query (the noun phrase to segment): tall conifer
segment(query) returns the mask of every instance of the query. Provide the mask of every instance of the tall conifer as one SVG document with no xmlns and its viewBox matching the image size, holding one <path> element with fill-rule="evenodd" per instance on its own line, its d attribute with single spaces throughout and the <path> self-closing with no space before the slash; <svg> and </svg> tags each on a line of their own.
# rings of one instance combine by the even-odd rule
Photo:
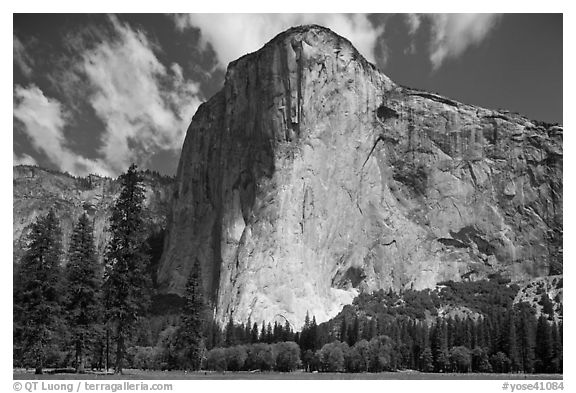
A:
<svg viewBox="0 0 576 393">
<path fill-rule="evenodd" d="M 176 345 L 182 352 L 182 366 L 187 369 L 196 370 L 200 368 L 204 343 L 204 339 L 203 335 L 206 316 L 206 310 L 201 281 L 200 266 L 198 260 L 195 260 L 191 273 L 187 281 L 185 296 L 186 303 L 185 303 L 181 322 L 176 334 Z"/>
<path fill-rule="evenodd" d="M 101 272 L 97 262 L 94 242 L 93 229 L 87 214 L 82 214 L 71 236 L 68 254 L 68 260 L 65 270 L 67 283 L 66 290 L 66 314 L 68 322 L 68 328 L 72 335 L 72 340 L 75 350 L 75 364 L 77 372 L 82 372 L 84 368 L 84 354 L 86 347 L 93 339 L 98 329 L 96 327 L 102 313 L 100 300 Z"/>
<path fill-rule="evenodd" d="M 33 363 L 37 374 L 42 374 L 46 357 L 50 347 L 57 339 L 57 334 L 62 322 L 62 305 L 61 259 L 62 253 L 60 224 L 54 212 L 50 210 L 46 216 L 39 217 L 33 224 L 28 239 L 28 244 L 19 264 L 14 284 L 14 344 L 25 359 L 25 363 Z"/>
<path fill-rule="evenodd" d="M 120 176 L 122 187 L 120 194 L 113 207 L 109 227 L 111 237 L 106 249 L 105 258 L 106 265 L 104 286 L 104 300 L 108 324 L 112 327 L 116 346 L 116 356 L 115 373 L 122 373 L 123 363 L 125 357 L 127 341 L 131 338 L 136 321 L 144 314 L 149 303 L 148 290 L 151 286 L 149 277 L 145 273 L 149 258 L 147 254 L 146 241 L 146 226 L 144 204 L 145 197 L 141 177 L 133 163 L 126 173 Z"/>
</svg>

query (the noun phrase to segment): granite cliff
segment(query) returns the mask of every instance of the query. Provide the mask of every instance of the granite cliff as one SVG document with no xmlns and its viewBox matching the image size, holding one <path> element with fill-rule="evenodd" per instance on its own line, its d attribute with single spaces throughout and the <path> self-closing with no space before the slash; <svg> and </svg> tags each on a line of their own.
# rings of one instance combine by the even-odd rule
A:
<svg viewBox="0 0 576 393">
<path fill-rule="evenodd" d="M 106 231 L 111 208 L 120 191 L 119 180 L 92 175 L 85 178 L 78 178 L 62 173 L 32 166 L 14 166 L 13 171 L 13 259 L 16 264 L 23 252 L 30 225 L 35 221 L 37 216 L 46 214 L 50 208 L 54 209 L 62 227 L 64 251 L 66 250 L 73 229 L 80 215 L 85 211 L 93 221 L 95 238 L 99 261 L 101 261 L 109 235 Z M 172 191 L 173 179 L 144 171 L 143 176 L 146 198 L 145 204 L 148 210 L 150 226 L 149 231 L 151 236 L 164 231 Z"/>
<path fill-rule="evenodd" d="M 232 316 L 235 321 L 287 320 L 298 329 L 308 311 L 321 322 L 335 315 L 361 291 L 392 288 L 428 288 L 443 280 L 478 279 L 498 271 L 516 281 L 562 272 L 562 127 L 533 121 L 517 114 L 468 105 L 428 92 L 397 85 L 363 58 L 350 42 L 321 26 L 302 26 L 281 33 L 261 49 L 229 64 L 223 89 L 198 109 L 188 130 L 179 163 L 164 252 L 158 274 L 160 286 L 167 293 L 181 294 L 194 259 L 201 263 L 204 287 L 220 323 Z"/>
</svg>

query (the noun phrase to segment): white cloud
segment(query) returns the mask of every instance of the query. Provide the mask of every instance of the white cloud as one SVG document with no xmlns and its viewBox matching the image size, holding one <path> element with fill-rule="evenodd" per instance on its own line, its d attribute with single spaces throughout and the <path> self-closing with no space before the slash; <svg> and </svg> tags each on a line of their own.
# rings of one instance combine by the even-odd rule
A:
<svg viewBox="0 0 576 393">
<path fill-rule="evenodd" d="M 421 22 L 421 16 L 418 14 L 405 14 L 405 21 L 407 24 L 409 28 L 409 35 L 412 35 L 416 33 L 420 26 Z"/>
<path fill-rule="evenodd" d="M 23 44 L 16 35 L 13 35 L 13 59 L 22 72 L 26 77 L 30 77 L 32 73 L 33 61 L 27 53 L 25 48 Z"/>
<path fill-rule="evenodd" d="M 496 25 L 501 16 L 498 14 L 419 14 L 421 15 L 409 14 L 405 19 L 411 35 L 415 34 L 420 27 L 422 18 L 426 18 L 430 22 L 431 36 L 429 50 L 431 64 L 435 70 L 441 66 L 445 60 L 457 58 L 473 45 L 477 45 L 485 39 Z"/>
<path fill-rule="evenodd" d="M 141 162 L 156 152 L 164 150 L 176 150 L 181 148 L 187 127 L 193 114 L 201 102 L 198 84 L 184 79 L 181 67 L 175 63 L 168 69 L 157 58 L 150 43 L 144 33 L 133 30 L 112 17 L 110 19 L 116 35 L 83 53 L 79 71 L 86 76 L 92 91 L 88 99 L 95 112 L 103 121 L 107 128 L 102 137 L 102 145 L 99 150 L 110 167 L 117 173 L 124 171 L 131 161 Z"/>
<path fill-rule="evenodd" d="M 248 53 L 256 51 L 277 34 L 291 27 L 306 24 L 318 24 L 329 28 L 351 41 L 354 46 L 370 61 L 375 61 L 375 49 L 378 37 L 384 30 L 383 26 L 374 26 L 365 14 L 181 14 L 174 17 L 177 27 L 181 29 L 195 27 L 201 30 L 202 44 L 210 43 L 216 53 L 220 67 L 224 68 L 232 61 Z"/>
<path fill-rule="evenodd" d="M 58 100 L 47 98 L 40 89 L 33 85 L 27 88 L 16 85 L 14 93 L 15 102 L 13 116 L 24 125 L 23 131 L 26 133 L 35 149 L 39 151 L 43 151 L 51 162 L 58 166 L 60 170 L 69 172 L 74 174 L 85 175 L 89 173 L 96 173 L 109 176 L 109 171 L 101 161 L 87 159 L 73 152 L 67 147 L 63 131 L 66 124 L 66 114 Z M 13 159 L 15 164 L 20 162 L 37 163 L 27 154 L 19 158 L 14 155 Z"/>
<path fill-rule="evenodd" d="M 37 165 L 37 161 L 32 157 L 29 155 L 24 153 L 20 156 L 17 156 L 14 152 L 13 154 L 13 164 L 14 166 L 21 165 L 29 165 L 33 166 Z"/>
<path fill-rule="evenodd" d="M 408 32 L 409 36 L 414 36 L 420 27 L 422 18 L 419 14 L 404 14 L 405 18 L 405 22 L 408 26 L 409 30 Z M 404 54 L 416 54 L 416 48 L 414 40 L 412 40 L 409 47 L 404 50 Z"/>
<path fill-rule="evenodd" d="M 159 61 L 151 44 L 144 33 L 133 29 L 112 16 L 109 20 L 112 28 L 107 35 L 104 29 L 98 31 L 98 39 L 92 44 L 78 36 L 69 46 L 73 54 L 64 60 L 68 67 L 54 79 L 66 101 L 60 101 L 46 96 L 37 86 L 15 87 L 14 117 L 20 121 L 34 148 L 45 153 L 49 160 L 62 170 L 78 175 L 93 173 L 110 176 L 115 176 L 125 171 L 132 161 L 144 167 L 154 154 L 164 151 L 180 151 L 188 125 L 201 100 L 198 84 L 185 78 L 181 65 L 174 63 L 167 67 Z M 106 128 L 97 134 L 100 143 L 93 147 L 99 158 L 88 159 L 70 149 L 66 137 L 73 138 L 74 116 L 82 116 L 82 106 L 77 106 L 77 102 L 85 102 L 102 122 Z M 15 157 L 15 162 L 30 161 L 25 157 Z"/>
</svg>

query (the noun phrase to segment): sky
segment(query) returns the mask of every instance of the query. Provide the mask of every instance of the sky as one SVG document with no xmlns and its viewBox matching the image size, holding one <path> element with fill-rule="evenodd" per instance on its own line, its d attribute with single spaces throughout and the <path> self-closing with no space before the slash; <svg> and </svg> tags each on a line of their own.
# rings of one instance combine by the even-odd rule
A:
<svg viewBox="0 0 576 393">
<path fill-rule="evenodd" d="M 131 163 L 169 175 L 175 174 L 186 130 L 196 109 L 222 87 L 228 63 L 245 54 L 257 50 L 281 31 L 296 25 L 315 23 L 326 26 L 350 40 L 364 56 L 397 83 L 438 93 L 465 103 L 496 109 L 504 108 L 536 120 L 563 124 L 563 34 L 563 14 L 178 14 L 174 15 L 156 14 L 13 14 L 13 163 L 37 165 L 82 176 L 92 173 L 113 177 L 125 171 Z"/>
</svg>

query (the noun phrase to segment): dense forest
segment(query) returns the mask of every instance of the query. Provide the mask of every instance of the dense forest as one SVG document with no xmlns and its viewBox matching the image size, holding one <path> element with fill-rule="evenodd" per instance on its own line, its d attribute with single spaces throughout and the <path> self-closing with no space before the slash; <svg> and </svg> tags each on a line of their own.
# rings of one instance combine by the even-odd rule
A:
<svg viewBox="0 0 576 393">
<path fill-rule="evenodd" d="M 263 324 L 259 330 L 258 325 L 235 325 L 231 322 L 222 330 L 216 328 L 207 344 L 217 347 L 207 352 L 206 369 L 238 369 L 239 358 L 245 361 L 240 369 L 249 370 L 255 368 L 252 357 L 263 351 L 281 354 L 284 349 L 276 347 L 277 343 L 293 342 L 299 346 L 301 366 L 307 371 L 373 372 L 409 369 L 429 372 L 562 373 L 562 323 L 555 320 L 550 300 L 544 292 L 541 297 L 542 313 L 538 318 L 532 306 L 526 303 L 512 304 L 518 288 L 496 275 L 492 279 L 473 282 L 447 282 L 437 290 L 414 291 L 410 290 L 399 293 L 380 291 L 373 294 L 363 294 L 356 298 L 353 305 L 347 307 L 334 319 L 319 325 L 307 316 L 302 332 L 294 333 L 288 324 Z M 466 317 L 439 316 L 437 311 L 444 305 L 461 306 L 472 312 Z M 264 369 L 275 368 L 271 356 Z"/>
<path fill-rule="evenodd" d="M 39 374 L 46 368 L 66 369 L 72 367 L 77 372 L 114 368 L 118 374 L 125 368 L 171 370 L 176 369 L 230 371 L 252 370 L 289 372 L 300 369 L 311 372 L 372 372 L 408 370 L 427 372 L 562 373 L 562 316 L 554 308 L 559 299 L 550 299 L 545 290 L 539 293 L 539 312 L 528 302 L 513 303 L 520 287 L 496 274 L 485 280 L 441 283 L 433 290 L 378 291 L 370 294 L 363 293 L 331 320 L 319 325 L 313 315 L 307 315 L 304 326 L 290 326 L 289 320 L 236 324 L 232 317 L 224 327 L 215 322 L 201 290 L 199 263 L 195 264 L 188 279 L 184 297 L 155 293 L 155 267 L 162 252 L 162 233 L 147 237 L 144 231 L 144 195 L 141 183 L 145 175 L 133 166 L 120 179 L 123 189 L 114 206 L 109 224 L 111 235 L 102 267 L 96 262 L 93 232 L 89 218 L 84 214 L 79 220 L 71 238 L 68 250 L 63 250 L 58 218 L 52 210 L 33 224 L 25 252 L 14 273 L 14 367 L 33 367 Z"/>
</svg>

